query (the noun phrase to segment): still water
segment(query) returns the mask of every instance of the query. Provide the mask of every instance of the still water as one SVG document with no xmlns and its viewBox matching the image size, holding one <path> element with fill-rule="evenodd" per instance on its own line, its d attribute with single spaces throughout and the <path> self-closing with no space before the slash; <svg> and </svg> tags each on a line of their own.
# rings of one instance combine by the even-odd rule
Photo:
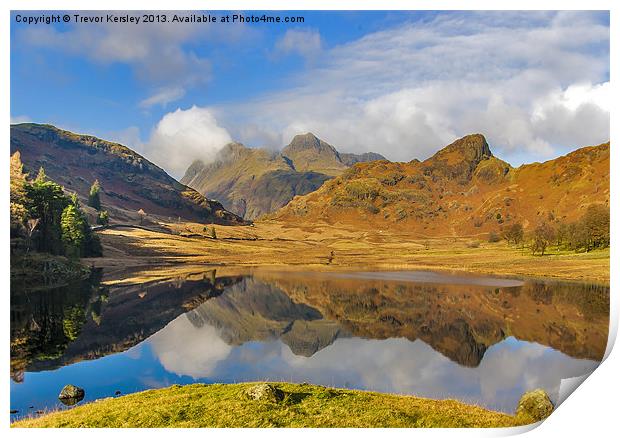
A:
<svg viewBox="0 0 620 438">
<path fill-rule="evenodd" d="M 119 286 L 105 286 L 98 271 L 87 281 L 52 290 L 22 290 L 14 284 L 11 293 L 11 403 L 12 419 L 49 409 L 66 408 L 56 399 L 63 385 L 70 383 L 85 388 L 84 402 L 147 389 L 195 382 L 290 381 L 439 398 L 453 398 L 512 413 L 522 393 L 540 387 L 556 399 L 561 379 L 581 375 L 596 368 L 606 348 L 609 313 L 609 287 L 599 285 L 551 281 L 521 280 L 426 272 L 301 273 L 256 271 L 226 276 L 210 271 L 162 280 Z"/>
</svg>

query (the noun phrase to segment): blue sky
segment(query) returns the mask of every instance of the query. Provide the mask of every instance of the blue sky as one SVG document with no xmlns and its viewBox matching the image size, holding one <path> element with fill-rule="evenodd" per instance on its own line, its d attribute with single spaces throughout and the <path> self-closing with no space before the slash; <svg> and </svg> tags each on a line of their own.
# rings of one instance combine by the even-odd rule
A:
<svg viewBox="0 0 620 438">
<path fill-rule="evenodd" d="M 424 158 L 460 136 L 477 131 L 485 134 L 495 154 L 515 164 L 548 159 L 583 145 L 605 142 L 609 137 L 609 15 L 604 12 L 351 12 L 268 12 L 270 16 L 304 16 L 304 24 L 76 24 L 28 25 L 16 22 L 14 11 L 11 27 L 11 113 L 13 121 L 39 121 L 128 144 L 178 178 L 194 158 L 210 159 L 227 141 L 236 140 L 251 146 L 282 148 L 295 133 L 311 131 L 343 151 L 377 151 L 394 160 Z M 39 11 L 20 15 L 42 15 Z"/>
</svg>

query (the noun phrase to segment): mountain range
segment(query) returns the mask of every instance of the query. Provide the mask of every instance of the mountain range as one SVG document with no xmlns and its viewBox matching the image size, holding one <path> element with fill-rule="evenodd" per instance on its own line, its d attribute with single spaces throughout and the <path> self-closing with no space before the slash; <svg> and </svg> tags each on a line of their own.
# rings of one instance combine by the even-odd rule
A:
<svg viewBox="0 0 620 438">
<path fill-rule="evenodd" d="M 517 222 L 522 223 L 526 229 L 534 226 L 542 220 L 553 221 L 573 221 L 581 217 L 590 204 L 610 205 L 610 143 L 578 149 L 564 156 L 542 163 L 527 164 L 516 168 L 494 156 L 484 136 L 479 133 L 463 137 L 442 149 L 425 161 L 414 160 L 406 163 L 378 161 L 357 164 L 308 195 L 294 199 L 282 209 L 272 215 L 271 219 L 303 225 L 320 223 L 349 225 L 364 229 L 398 229 L 424 236 L 447 237 L 487 233 Z"/>
<path fill-rule="evenodd" d="M 230 143 L 220 151 L 216 160 L 209 163 L 197 161 L 191 165 L 180 183 L 159 167 L 125 146 L 86 135 L 75 134 L 49 125 L 20 124 L 11 126 L 11 152 L 20 151 L 25 170 L 33 177 L 41 165 L 50 178 L 86 199 L 91 185 L 97 178 L 102 186 L 102 202 L 114 222 L 135 218 L 138 210 L 169 220 L 180 218 L 201 223 L 246 224 L 242 217 L 254 219 L 266 214 L 265 218 L 300 226 L 312 226 L 318 223 L 352 226 L 358 229 L 392 229 L 409 232 L 422 237 L 448 237 L 489 234 L 517 222 L 530 229 L 542 220 L 554 222 L 570 222 L 580 218 L 591 204 L 610 205 L 610 143 L 584 147 L 556 159 L 514 167 L 494 155 L 482 134 L 469 135 L 455 141 L 424 161 L 390 162 L 378 154 L 370 153 L 360 155 L 339 153 L 334 147 L 310 134 L 298 135 L 280 152 L 246 147 L 238 143 Z"/>
<path fill-rule="evenodd" d="M 249 148 L 239 143 L 230 143 L 220 151 L 213 162 L 207 163 L 197 160 L 188 168 L 181 182 L 195 189 L 207 197 L 219 200 L 229 210 L 247 219 L 253 220 L 264 214 L 274 212 L 285 205 L 296 196 L 306 194 L 316 190 L 326 181 L 341 174 L 356 163 L 385 159 L 382 155 L 370 152 L 362 154 L 340 153 L 332 146 L 310 133 L 295 136 L 287 147 L 279 152 L 258 148 Z"/>
</svg>

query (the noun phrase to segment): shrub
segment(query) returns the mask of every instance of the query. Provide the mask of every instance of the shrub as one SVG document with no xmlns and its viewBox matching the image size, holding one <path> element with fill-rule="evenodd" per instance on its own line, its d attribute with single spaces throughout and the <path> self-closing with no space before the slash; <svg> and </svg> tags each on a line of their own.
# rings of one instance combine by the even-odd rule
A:
<svg viewBox="0 0 620 438">
<path fill-rule="evenodd" d="M 492 231 L 489 233 L 488 240 L 489 242 L 494 243 L 499 242 L 501 239 L 498 233 Z"/>
</svg>

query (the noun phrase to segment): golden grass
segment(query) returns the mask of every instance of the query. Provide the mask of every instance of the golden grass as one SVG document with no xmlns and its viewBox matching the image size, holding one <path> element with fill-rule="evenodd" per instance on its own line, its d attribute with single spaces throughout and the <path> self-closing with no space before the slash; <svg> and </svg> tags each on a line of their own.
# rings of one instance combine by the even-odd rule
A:
<svg viewBox="0 0 620 438">
<path fill-rule="evenodd" d="M 422 269 L 460 271 L 508 276 L 548 277 L 605 283 L 609 283 L 609 249 L 583 253 L 557 251 L 552 247 L 546 256 L 534 256 L 528 251 L 510 246 L 504 242 L 492 243 L 476 240 L 478 236 L 431 238 L 386 230 L 362 231 L 337 225 L 320 224 L 311 228 L 297 228 L 275 221 L 262 221 L 253 226 L 216 226 L 218 239 L 210 239 L 200 223 L 168 224 L 177 235 L 134 229 L 110 229 L 101 233 L 105 258 L 91 260 L 97 265 L 109 268 L 108 272 L 130 266 L 149 266 L 169 263 L 184 264 L 183 270 L 200 266 L 275 267 L 279 269 L 329 270 L 403 270 Z M 471 245 L 472 240 L 477 241 L 480 246 Z M 178 265 L 173 271 L 179 272 Z"/>
<path fill-rule="evenodd" d="M 68 410 L 48 414 L 38 418 L 13 422 L 12 427 L 358 427 L 508 427 L 522 425 L 526 420 L 452 400 L 433 400 L 410 396 L 393 395 L 361 391 L 336 389 L 306 384 L 277 383 L 273 384 L 285 393 L 284 400 L 280 402 L 254 401 L 245 396 L 245 391 L 255 383 L 238 384 L 197 384 L 184 386 L 174 385 L 168 388 L 146 391 L 117 398 L 108 398 Z"/>
</svg>

